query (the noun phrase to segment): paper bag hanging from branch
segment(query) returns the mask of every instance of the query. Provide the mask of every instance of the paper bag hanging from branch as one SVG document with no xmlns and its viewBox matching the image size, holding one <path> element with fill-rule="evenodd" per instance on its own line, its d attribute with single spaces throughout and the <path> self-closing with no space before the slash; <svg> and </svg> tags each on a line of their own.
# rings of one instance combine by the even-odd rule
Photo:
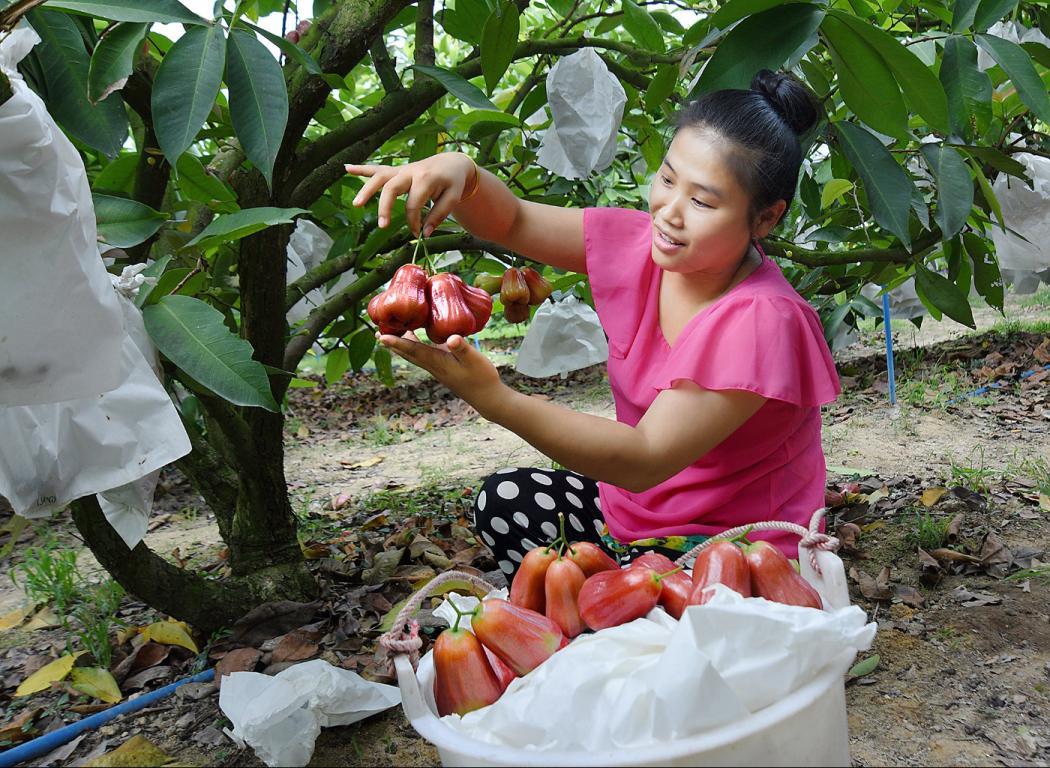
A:
<svg viewBox="0 0 1050 768">
<path fill-rule="evenodd" d="M 528 376 L 539 378 L 561 374 L 606 361 L 609 357 L 607 340 L 596 313 L 591 307 L 571 294 L 561 300 L 544 302 L 535 313 L 517 356 L 516 370 Z"/>
<path fill-rule="evenodd" d="M 546 89 L 554 124 L 544 134 L 537 159 L 540 165 L 567 179 L 581 179 L 606 168 L 612 163 L 617 144 L 617 135 L 626 101 L 626 94 L 622 86 L 593 48 L 585 48 L 558 61 L 547 75 Z"/>
</svg>

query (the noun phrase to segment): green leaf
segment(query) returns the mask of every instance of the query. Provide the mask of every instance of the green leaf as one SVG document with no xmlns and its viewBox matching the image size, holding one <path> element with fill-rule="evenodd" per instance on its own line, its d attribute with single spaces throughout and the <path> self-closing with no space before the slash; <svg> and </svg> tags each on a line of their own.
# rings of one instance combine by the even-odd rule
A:
<svg viewBox="0 0 1050 768">
<path fill-rule="evenodd" d="M 748 89 L 754 73 L 764 68 L 776 71 L 793 54 L 798 55 L 799 49 L 814 35 L 824 16 L 823 8 L 812 4 L 792 3 L 778 6 L 749 17 L 732 29 L 720 44 L 704 69 L 699 81 L 689 97 L 694 98 L 700 94 L 725 88 Z"/>
<path fill-rule="evenodd" d="M 309 212 L 304 209 L 294 208 L 256 207 L 218 216 L 200 233 L 185 245 L 186 247 L 195 246 L 205 249 L 221 243 L 235 241 L 273 225 L 291 223 L 294 217 Z"/>
<path fill-rule="evenodd" d="M 975 32 L 983 32 L 1006 15 L 1018 5 L 1018 0 L 981 0 L 973 19 L 973 28 Z"/>
<path fill-rule="evenodd" d="M 114 704 L 122 700 L 122 695 L 118 685 L 112 674 L 108 670 L 98 667 L 73 667 L 71 677 L 71 683 L 73 688 L 87 695 L 104 702 Z"/>
<path fill-rule="evenodd" d="M 982 147 L 956 144 L 952 146 L 979 160 L 983 163 L 990 165 L 1006 174 L 1021 179 L 1031 187 L 1032 181 L 1028 175 L 1026 166 L 1003 152 L 993 147 Z"/>
<path fill-rule="evenodd" d="M 168 218 L 166 214 L 159 212 L 144 204 L 130 199 L 95 193 L 92 196 L 95 213 L 98 237 L 100 241 L 116 247 L 125 248 L 138 245 L 154 235 Z"/>
<path fill-rule="evenodd" d="M 980 167 L 971 159 L 969 162 L 974 171 L 976 180 L 984 198 L 989 207 L 994 214 L 1000 226 L 1005 229 L 1005 224 L 1000 204 L 988 180 L 984 175 Z"/>
<path fill-rule="evenodd" d="M 208 276 L 202 272 L 191 275 L 192 269 L 184 267 L 176 267 L 166 271 L 159 277 L 158 281 L 141 306 L 154 305 L 167 295 L 180 295 L 193 296 L 203 290 L 207 284 Z M 178 292 L 174 292 L 178 286 Z"/>
<path fill-rule="evenodd" d="M 175 178 L 177 187 L 185 198 L 208 205 L 226 208 L 225 213 L 237 210 L 234 192 L 221 181 L 207 171 L 199 158 L 191 153 L 183 153 L 177 161 Z"/>
<path fill-rule="evenodd" d="M 134 58 L 149 27 L 148 24 L 124 22 L 115 25 L 102 37 L 91 57 L 88 73 L 88 94 L 91 102 L 96 103 L 104 99 L 113 91 L 122 89 L 133 69 Z"/>
<path fill-rule="evenodd" d="M 280 49 L 285 55 L 298 61 L 310 74 L 319 75 L 323 74 L 322 70 L 312 55 L 299 46 L 284 38 L 261 27 L 241 19 L 239 23 L 244 25 L 265 38 Z"/>
<path fill-rule="evenodd" d="M 922 145 L 920 149 L 929 167 L 937 182 L 938 206 L 935 215 L 944 239 L 951 239 L 962 229 L 971 211 L 973 204 L 973 183 L 963 157 L 951 147 L 928 143 Z"/>
<path fill-rule="evenodd" d="M 451 94 L 467 105 L 475 108 L 500 111 L 485 95 L 481 90 L 455 72 L 435 66 L 423 65 L 413 65 L 409 68 L 416 70 L 437 80 Z"/>
<path fill-rule="evenodd" d="M 143 309 L 143 318 L 147 332 L 162 354 L 199 383 L 235 405 L 257 406 L 277 413 L 278 407 L 272 396 L 268 379 L 262 364 L 252 358 L 253 350 L 248 342 L 232 333 L 226 326 L 222 313 L 200 300 L 189 296 L 164 296 L 158 303 Z"/>
<path fill-rule="evenodd" d="M 440 20 L 442 26 L 448 34 L 458 39 L 476 46 L 481 44 L 484 25 L 489 16 L 491 10 L 486 0 L 457 0 L 455 9 L 446 8 Z"/>
<path fill-rule="evenodd" d="M 389 350 L 385 347 L 381 346 L 376 346 L 374 352 L 374 359 L 377 370 L 377 374 L 384 385 L 391 387 L 395 385 L 392 369 L 392 356 Z"/>
<path fill-rule="evenodd" d="M 52 116 L 72 137 L 110 157 L 115 157 L 120 151 L 128 132 L 128 122 L 123 101 L 118 94 L 112 94 L 97 104 L 92 104 L 88 98 L 88 81 L 89 59 L 81 33 L 73 17 L 68 14 L 44 8 L 37 8 L 27 14 L 27 18 L 41 39 L 35 50 L 45 83 L 46 94 L 45 101 Z"/>
<path fill-rule="evenodd" d="M 954 32 L 960 32 L 970 27 L 973 23 L 980 0 L 955 0 L 953 7 L 951 27 Z"/>
<path fill-rule="evenodd" d="M 519 10 L 513 0 L 505 0 L 499 3 L 486 22 L 483 31 L 481 43 L 481 64 L 487 88 L 490 94 L 495 89 L 514 57 L 520 30 Z"/>
<path fill-rule="evenodd" d="M 716 12 L 710 19 L 709 25 L 711 29 L 724 30 L 740 19 L 760 13 L 773 7 L 785 4 L 786 0 L 733 0 L 721 5 Z"/>
<path fill-rule="evenodd" d="M 328 353 L 326 361 L 325 375 L 328 386 L 331 386 L 338 382 L 344 375 L 349 367 L 349 351 L 346 347 L 340 346 Z"/>
<path fill-rule="evenodd" d="M 371 329 L 366 327 L 353 335 L 350 339 L 348 345 L 349 361 L 350 365 L 354 371 L 360 371 L 367 362 L 371 356 L 376 343 L 374 335 Z"/>
<path fill-rule="evenodd" d="M 449 129 L 462 133 L 467 133 L 471 139 L 475 139 L 510 128 L 518 128 L 521 124 L 519 118 L 514 115 L 499 111 L 483 110 L 476 110 L 471 112 L 454 117 L 450 122 Z"/>
<path fill-rule="evenodd" d="M 663 34 L 658 23 L 648 12 L 631 0 L 622 0 L 622 7 L 624 15 L 622 24 L 640 46 L 645 49 L 657 53 L 663 53 L 665 49 Z"/>
<path fill-rule="evenodd" d="M 842 96 L 846 104 L 865 124 L 882 133 L 904 140 L 908 140 L 908 110 L 892 72 L 878 52 L 863 38 L 837 16 L 827 15 L 820 28 L 828 40 L 828 50 L 837 74 Z"/>
<path fill-rule="evenodd" d="M 227 41 L 226 55 L 230 110 L 232 125 L 248 159 L 260 170 L 266 180 L 268 187 L 272 187 L 272 175 L 275 159 L 281 144 L 288 117 L 288 97 L 282 69 L 267 49 L 251 34 L 239 29 L 233 29 Z"/>
<path fill-rule="evenodd" d="M 868 201 L 876 220 L 880 225 L 894 234 L 910 249 L 911 245 L 908 224 L 911 207 L 912 183 L 904 170 L 876 137 L 863 128 L 844 121 L 840 121 L 833 124 L 844 154 L 861 177 Z"/>
<path fill-rule="evenodd" d="M 971 328 L 976 328 L 967 296 L 956 284 L 942 275 L 931 271 L 921 264 L 917 264 L 915 276 L 918 292 L 936 308 L 952 319 Z"/>
<path fill-rule="evenodd" d="M 95 178 L 91 188 L 100 192 L 122 192 L 128 195 L 132 194 L 133 183 L 140 156 L 134 153 L 125 153 L 119 155 L 105 166 Z"/>
<path fill-rule="evenodd" d="M 217 24 L 209 27 L 194 27 L 177 40 L 163 58 L 155 77 L 151 100 L 152 114 L 159 145 L 171 164 L 175 164 L 178 158 L 193 142 L 212 109 L 221 83 L 225 64 L 226 46 L 222 27 Z"/>
<path fill-rule="evenodd" d="M 646 110 L 657 114 L 662 106 L 667 103 L 674 90 L 678 80 L 678 64 L 669 64 L 660 66 L 645 92 L 644 101 Z"/>
<path fill-rule="evenodd" d="M 181 23 L 197 25 L 209 24 L 206 20 L 192 12 L 176 0 L 51 0 L 47 3 L 49 8 L 65 9 L 89 16 L 94 16 L 115 21 L 147 23 Z"/>
<path fill-rule="evenodd" d="M 987 52 L 1002 68 L 1013 83 L 1022 102 L 1030 108 L 1032 112 L 1044 122 L 1050 122 L 1050 98 L 1046 88 L 1027 53 L 1018 45 L 1002 38 L 979 33 L 976 37 L 977 44 Z"/>
<path fill-rule="evenodd" d="M 991 305 L 1002 313 L 1004 301 L 1004 287 L 1000 269 L 996 258 L 989 247 L 986 240 L 973 233 L 968 232 L 963 234 L 964 249 L 969 256 L 973 265 L 974 273 L 974 285 L 980 295 Z"/>
<path fill-rule="evenodd" d="M 820 199 L 820 209 L 824 209 L 828 208 L 843 195 L 853 189 L 854 185 L 851 181 L 844 179 L 833 178 L 826 184 L 821 192 Z"/>
<path fill-rule="evenodd" d="M 992 84 L 989 76 L 977 67 L 977 48 L 970 39 L 953 34 L 945 39 L 939 76 L 948 98 L 949 115 L 953 133 L 969 140 L 984 133 L 991 120 Z M 976 125 L 972 126 L 971 119 Z"/>
<path fill-rule="evenodd" d="M 855 664 L 848 672 L 848 678 L 854 678 L 866 676 L 874 671 L 878 667 L 880 660 L 879 655 L 875 654 Z"/>
<path fill-rule="evenodd" d="M 892 72 L 910 109 L 924 117 L 932 128 L 946 134 L 950 132 L 947 98 L 940 82 L 934 72 L 921 61 L 918 57 L 891 35 L 867 21 L 863 21 L 846 13 L 832 11 L 828 12 L 847 26 L 879 55 Z"/>
</svg>

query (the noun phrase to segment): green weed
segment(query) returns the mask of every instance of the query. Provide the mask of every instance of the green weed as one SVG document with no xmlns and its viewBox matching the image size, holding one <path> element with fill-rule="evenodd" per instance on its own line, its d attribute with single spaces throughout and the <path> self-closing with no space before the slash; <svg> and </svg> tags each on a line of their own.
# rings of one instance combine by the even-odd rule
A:
<svg viewBox="0 0 1050 768">
<path fill-rule="evenodd" d="M 953 457 L 949 456 L 949 484 L 961 486 L 978 493 L 988 493 L 992 482 L 998 473 L 994 468 L 986 466 L 983 446 L 978 446 L 976 450 L 971 453 L 970 458 L 971 465 L 957 463 Z M 980 454 L 977 462 L 973 465 L 975 454 Z"/>
<path fill-rule="evenodd" d="M 920 512 L 916 509 L 915 516 L 915 528 L 907 534 L 907 539 L 911 542 L 925 550 L 937 549 L 944 545 L 950 520 L 934 518 L 927 509 Z"/>
<path fill-rule="evenodd" d="M 84 595 L 84 601 L 77 605 L 73 613 L 80 626 L 76 632 L 84 648 L 92 654 L 98 666 L 108 670 L 112 660 L 112 649 L 110 638 L 113 627 L 126 625 L 116 615 L 125 593 L 122 587 L 114 580 L 106 580 Z"/>
<path fill-rule="evenodd" d="M 367 428 L 362 436 L 363 440 L 370 445 L 377 447 L 391 445 L 400 442 L 400 435 L 396 430 L 392 429 L 388 420 L 379 414 L 370 418 L 370 426 Z"/>
<path fill-rule="evenodd" d="M 48 535 L 41 546 L 28 548 L 21 563 L 10 569 L 9 576 L 14 584 L 22 589 L 34 604 L 51 603 L 59 616 L 64 618 L 68 610 L 80 598 L 83 582 L 76 565 L 76 554 L 73 550 L 63 549 L 53 536 Z"/>
<path fill-rule="evenodd" d="M 1028 295 L 1019 300 L 1020 306 L 1025 308 L 1036 307 L 1050 309 L 1050 287 L 1042 286 L 1036 293 Z"/>
</svg>

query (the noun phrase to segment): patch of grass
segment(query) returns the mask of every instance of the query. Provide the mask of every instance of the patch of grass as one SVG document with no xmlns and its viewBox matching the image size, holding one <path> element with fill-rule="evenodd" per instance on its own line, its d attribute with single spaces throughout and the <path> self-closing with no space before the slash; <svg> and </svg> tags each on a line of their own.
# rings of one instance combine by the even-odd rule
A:
<svg viewBox="0 0 1050 768">
<path fill-rule="evenodd" d="M 123 588 L 115 581 L 108 579 L 86 593 L 85 598 L 74 610 L 74 615 L 80 625 L 75 632 L 84 647 L 95 658 L 97 665 L 108 670 L 112 661 L 112 648 L 109 636 L 115 626 L 125 627 L 125 622 L 121 621 L 116 615 L 125 594 Z"/>
<path fill-rule="evenodd" d="M 388 419 L 381 415 L 376 415 L 370 418 L 370 426 L 363 432 L 362 439 L 367 443 L 375 447 L 387 446 L 400 442 L 400 434 L 397 430 L 392 428 Z"/>
<path fill-rule="evenodd" d="M 1036 293 L 1028 295 L 1020 299 L 1020 306 L 1025 308 L 1036 307 L 1050 309 L 1050 287 L 1046 286 L 1042 286 Z"/>
<path fill-rule="evenodd" d="M 998 472 L 985 464 L 984 450 L 983 446 L 978 446 L 970 455 L 970 464 L 958 463 L 952 456 L 948 456 L 949 464 L 949 484 L 961 486 L 978 493 L 988 493 L 992 483 Z"/>
<path fill-rule="evenodd" d="M 56 613 L 64 618 L 68 610 L 80 598 L 83 582 L 77 568 L 75 551 L 62 548 L 53 535 L 47 534 L 41 546 L 27 548 L 22 563 L 10 569 L 9 576 L 14 584 L 20 587 L 35 604 L 48 603 L 53 604 Z"/>
<path fill-rule="evenodd" d="M 1015 582 L 1030 579 L 1046 584 L 1050 584 L 1050 564 L 1041 564 L 1032 568 L 1022 569 L 1006 577 L 1007 581 Z"/>
<path fill-rule="evenodd" d="M 1008 334 L 1028 332 L 1031 333 L 1050 333 L 1050 320 L 1032 320 L 1004 319 L 996 322 L 990 330 L 993 333 L 1008 335 Z"/>
<path fill-rule="evenodd" d="M 1024 457 L 1021 461 L 1019 469 L 1019 473 L 1029 478 L 1036 483 L 1038 492 L 1046 495 L 1050 495 L 1050 462 L 1043 458 Z"/>
<path fill-rule="evenodd" d="M 907 533 L 906 540 L 928 551 L 942 547 L 945 542 L 948 527 L 950 520 L 933 517 L 928 510 L 915 510 L 915 527 Z"/>
</svg>

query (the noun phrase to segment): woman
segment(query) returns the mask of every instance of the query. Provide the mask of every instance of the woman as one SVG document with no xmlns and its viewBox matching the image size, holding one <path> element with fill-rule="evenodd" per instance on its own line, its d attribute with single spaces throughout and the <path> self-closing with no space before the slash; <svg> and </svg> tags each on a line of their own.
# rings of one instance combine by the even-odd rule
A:
<svg viewBox="0 0 1050 768">
<path fill-rule="evenodd" d="M 379 226 L 387 225 L 394 198 L 406 192 L 408 225 L 426 237 L 450 213 L 470 233 L 557 268 L 588 274 L 597 312 L 609 340 L 609 379 L 616 406 L 616 420 L 581 413 L 510 390 L 486 357 L 457 335 L 437 347 L 421 343 L 412 335 L 382 335 L 379 342 L 432 374 L 486 418 L 513 431 L 567 470 L 501 469 L 484 483 L 475 505 L 476 526 L 509 578 L 526 552 L 555 534 L 558 511 L 565 511 L 570 537 L 601 543 L 623 560 L 651 548 L 673 557 L 706 537 L 734 526 L 765 520 L 788 520 L 805 526 L 823 500 L 825 473 L 819 406 L 838 396 L 838 380 L 817 313 L 794 290 L 758 244 L 781 219 L 795 193 L 802 156 L 799 138 L 817 122 L 817 104 L 797 78 L 762 70 L 749 89 L 716 91 L 684 105 L 671 146 L 651 185 L 648 212 L 612 208 L 570 209 L 519 200 L 504 184 L 460 153 L 442 154 L 404 166 L 346 166 L 349 173 L 369 177 L 353 203 L 362 206 L 380 189 Z M 754 533 L 775 543 L 790 557 L 797 557 L 797 537 L 782 533 Z M 434 205 L 422 223 L 420 210 L 430 200 Z"/>
</svg>

